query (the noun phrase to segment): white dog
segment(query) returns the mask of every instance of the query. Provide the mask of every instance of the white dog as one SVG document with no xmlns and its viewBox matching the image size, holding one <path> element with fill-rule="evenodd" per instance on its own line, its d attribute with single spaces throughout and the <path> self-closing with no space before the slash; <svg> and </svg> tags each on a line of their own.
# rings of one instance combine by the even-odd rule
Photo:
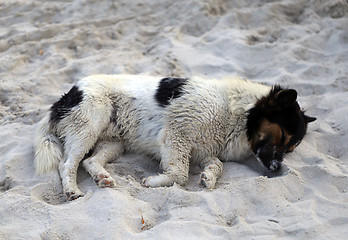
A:
<svg viewBox="0 0 348 240">
<path fill-rule="evenodd" d="M 100 187 L 112 187 L 116 183 L 104 167 L 106 163 L 119 157 L 124 151 L 144 154 L 159 160 L 164 173 L 142 180 L 143 185 L 149 187 L 170 186 L 175 182 L 183 186 L 188 180 L 190 162 L 199 163 L 203 170 L 200 180 L 202 187 L 213 188 L 222 171 L 222 161 L 241 160 L 253 153 L 261 164 L 271 170 L 279 169 L 285 153 L 293 150 L 306 133 L 307 123 L 316 120 L 305 115 L 300 109 L 296 101 L 297 94 L 295 90 L 289 89 L 284 90 L 278 86 L 271 87 L 236 78 L 228 78 L 211 80 L 194 77 L 189 79 L 179 78 L 160 78 L 145 76 L 121 75 L 95 75 L 80 80 L 72 89 L 53 105 L 45 118 L 41 121 L 35 142 L 35 167 L 38 174 L 59 168 L 64 193 L 69 201 L 83 196 L 76 183 L 77 168 L 82 160 L 84 167 Z"/>
</svg>

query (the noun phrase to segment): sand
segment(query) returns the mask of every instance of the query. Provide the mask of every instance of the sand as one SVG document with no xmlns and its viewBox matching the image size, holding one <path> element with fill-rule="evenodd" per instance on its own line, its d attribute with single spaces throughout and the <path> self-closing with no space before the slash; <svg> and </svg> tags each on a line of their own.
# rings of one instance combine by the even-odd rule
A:
<svg viewBox="0 0 348 240">
<path fill-rule="evenodd" d="M 145 0 L 141 1 L 81 0 L 42 1 L 0 0 L 0 239 L 269 239 L 346 239 L 348 232 L 348 7 L 346 0 L 293 0 L 271 1 L 254 0 L 242 1 L 215 0 L 195 1 Z M 286 156 L 285 165 L 280 174 L 272 175 L 263 170 L 252 157 L 243 163 L 229 162 L 224 164 L 224 170 L 214 190 L 208 191 L 198 187 L 199 169 L 192 168 L 188 185 L 150 189 L 140 186 L 140 178 L 159 173 L 158 163 L 139 155 L 129 154 L 106 166 L 117 182 L 117 187 L 109 189 L 99 189 L 82 167 L 78 173 L 78 185 L 87 195 L 72 202 L 65 202 L 58 173 L 52 172 L 43 176 L 35 176 L 33 161 L 33 134 L 38 122 L 53 103 L 80 78 L 96 73 L 111 74 L 122 73 L 188 77 L 195 75 L 214 78 L 238 74 L 254 81 L 294 88 L 298 91 L 300 105 L 311 115 L 319 119 L 310 125 L 306 137 L 294 152 Z"/>
</svg>

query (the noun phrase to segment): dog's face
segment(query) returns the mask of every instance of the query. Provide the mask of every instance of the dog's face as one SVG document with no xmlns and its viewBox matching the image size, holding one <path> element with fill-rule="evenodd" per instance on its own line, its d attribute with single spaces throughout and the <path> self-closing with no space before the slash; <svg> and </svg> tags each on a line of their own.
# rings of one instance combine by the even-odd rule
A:
<svg viewBox="0 0 348 240">
<path fill-rule="evenodd" d="M 306 116 L 299 106 L 296 100 L 297 96 L 297 92 L 292 89 L 286 89 L 284 90 L 278 86 L 275 86 L 268 96 L 261 98 L 249 112 L 247 126 L 247 133 L 250 147 L 260 164 L 270 170 L 274 171 L 280 169 L 285 153 L 293 151 L 303 138 L 306 132 L 308 123 L 317 119 Z"/>
</svg>

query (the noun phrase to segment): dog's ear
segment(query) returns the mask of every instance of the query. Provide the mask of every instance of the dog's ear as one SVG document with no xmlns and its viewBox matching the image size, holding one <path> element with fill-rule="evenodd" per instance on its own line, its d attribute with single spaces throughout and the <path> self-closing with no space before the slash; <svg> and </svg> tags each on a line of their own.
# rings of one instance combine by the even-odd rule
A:
<svg viewBox="0 0 348 240">
<path fill-rule="evenodd" d="M 314 121 L 318 118 L 307 116 L 308 115 L 304 115 L 304 118 L 307 123 L 309 123 Z"/>
<path fill-rule="evenodd" d="M 280 106 L 284 107 L 288 107 L 290 106 L 296 101 L 297 97 L 297 91 L 293 89 L 284 89 L 275 94 L 274 99 L 275 97 L 275 102 Z"/>
</svg>

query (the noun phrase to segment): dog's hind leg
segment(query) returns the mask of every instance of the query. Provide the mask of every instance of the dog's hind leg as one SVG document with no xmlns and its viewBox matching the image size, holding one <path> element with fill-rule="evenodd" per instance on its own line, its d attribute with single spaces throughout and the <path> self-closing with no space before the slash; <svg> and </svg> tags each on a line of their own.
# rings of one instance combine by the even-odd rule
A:
<svg viewBox="0 0 348 240">
<path fill-rule="evenodd" d="M 82 191 L 78 188 L 77 183 L 77 170 L 81 161 L 90 150 L 94 146 L 97 141 L 97 134 L 92 135 L 92 131 L 85 131 L 78 134 L 72 135 L 68 135 L 65 139 L 65 161 L 61 161 L 59 165 L 59 170 L 62 182 L 64 192 L 66 196 L 67 200 L 74 200 L 84 195 Z"/>
<path fill-rule="evenodd" d="M 83 161 L 83 166 L 88 172 L 99 187 L 111 187 L 115 186 L 115 181 L 106 170 L 104 167 L 106 163 L 110 161 L 115 159 L 121 155 L 124 149 L 122 142 L 115 142 L 103 141 L 98 143 L 91 157 L 88 158 Z"/>
<path fill-rule="evenodd" d="M 216 183 L 217 178 L 221 175 L 223 167 L 223 163 L 216 157 L 208 157 L 204 159 L 201 161 L 200 166 L 205 169 L 203 171 L 201 174 L 199 182 L 200 185 L 208 189 L 213 189 Z"/>
<path fill-rule="evenodd" d="M 77 199 L 78 198 L 84 195 L 82 191 L 78 188 L 76 180 L 77 180 L 77 170 L 80 162 L 83 158 L 85 154 L 84 152 L 70 152 L 68 154 L 65 162 L 61 161 L 59 165 L 59 170 L 62 182 L 63 187 L 63 191 L 65 194 L 66 198 L 68 201 Z"/>
</svg>

